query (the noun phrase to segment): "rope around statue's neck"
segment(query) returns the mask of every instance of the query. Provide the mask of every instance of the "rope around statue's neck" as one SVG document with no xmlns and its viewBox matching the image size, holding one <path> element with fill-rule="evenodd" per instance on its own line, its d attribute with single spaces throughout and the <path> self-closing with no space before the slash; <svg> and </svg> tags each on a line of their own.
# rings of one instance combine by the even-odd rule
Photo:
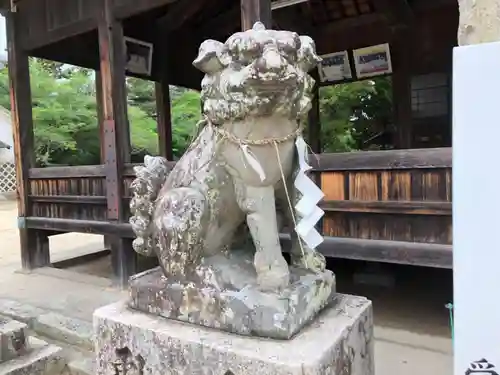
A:
<svg viewBox="0 0 500 375">
<path fill-rule="evenodd" d="M 269 138 L 256 140 L 244 139 L 238 138 L 233 134 L 222 128 L 212 125 L 214 130 L 222 139 L 226 139 L 238 145 L 259 146 L 277 144 L 286 142 L 295 138 L 302 135 L 303 128 L 300 126 L 293 132 L 286 135 L 282 137 Z"/>
</svg>

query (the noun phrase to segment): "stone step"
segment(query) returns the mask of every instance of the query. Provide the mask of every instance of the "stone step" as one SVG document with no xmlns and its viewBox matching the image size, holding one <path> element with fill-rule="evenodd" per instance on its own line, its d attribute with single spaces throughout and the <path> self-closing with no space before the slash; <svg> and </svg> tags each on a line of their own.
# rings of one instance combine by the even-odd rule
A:
<svg viewBox="0 0 500 375">
<path fill-rule="evenodd" d="M 93 342 L 93 328 L 92 323 L 74 318 L 70 318 L 54 312 L 50 312 L 41 315 L 34 320 L 32 328 L 37 334 L 68 344 L 76 346 L 86 350 L 93 351 L 94 347 Z"/>
<path fill-rule="evenodd" d="M 79 347 L 85 350 L 93 351 L 93 327 L 91 322 L 65 316 L 59 313 L 11 300 L 0 299 L 0 320 L 1 322 L 2 316 L 19 321 L 26 324 L 32 330 L 37 334 L 60 342 Z"/>
<path fill-rule="evenodd" d="M 24 323 L 8 318 L 0 318 L 0 363 L 2 363 L 20 356 L 27 354 L 28 350 L 26 337 L 27 337 L 26 331 L 28 327 Z"/>
<path fill-rule="evenodd" d="M 54 345 L 50 345 L 43 341 L 35 338 L 30 337 L 28 340 L 31 350 L 26 355 L 15 358 L 1 364 L 0 365 L 0 375 L 61 375 L 65 369 L 65 361 L 61 355 L 61 348 Z"/>
</svg>

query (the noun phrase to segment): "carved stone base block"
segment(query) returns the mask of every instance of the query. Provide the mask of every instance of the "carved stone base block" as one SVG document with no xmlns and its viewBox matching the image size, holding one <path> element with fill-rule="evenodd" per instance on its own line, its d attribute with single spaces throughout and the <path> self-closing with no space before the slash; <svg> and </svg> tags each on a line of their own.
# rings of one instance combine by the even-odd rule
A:
<svg viewBox="0 0 500 375">
<path fill-rule="evenodd" d="M 204 264 L 199 270 L 199 280 L 187 283 L 181 283 L 164 278 L 160 267 L 131 277 L 129 307 L 145 312 L 164 317 L 240 334 L 282 339 L 289 339 L 318 314 L 324 307 L 330 303 L 335 293 L 335 278 L 332 272 L 327 270 L 321 273 L 315 273 L 292 267 L 290 269 L 290 286 L 278 294 L 261 292 L 257 287 L 256 275 L 253 263 L 253 254 L 246 252 L 235 252 L 229 256 L 216 256 L 207 258 Z"/>
<path fill-rule="evenodd" d="M 310 324 L 291 340 L 275 340 L 243 336 L 159 317 L 132 310 L 123 302 L 103 307 L 94 313 L 94 321 L 96 344 L 96 375 L 132 374 L 137 375 L 206 375 L 269 375 L 374 375 L 372 308 L 370 301 L 361 297 L 337 295 L 331 306 L 327 308 Z"/>
</svg>

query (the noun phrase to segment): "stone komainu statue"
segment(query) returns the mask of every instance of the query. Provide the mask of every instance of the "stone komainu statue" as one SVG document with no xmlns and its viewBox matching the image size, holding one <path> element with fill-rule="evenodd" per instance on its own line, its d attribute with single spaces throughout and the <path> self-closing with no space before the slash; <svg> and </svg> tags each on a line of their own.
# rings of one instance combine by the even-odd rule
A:
<svg viewBox="0 0 500 375">
<path fill-rule="evenodd" d="M 313 39 L 286 31 L 267 30 L 258 22 L 252 30 L 234 34 L 225 43 L 209 40 L 202 44 L 193 65 L 206 74 L 202 82 L 203 119 L 196 138 L 181 159 L 169 170 L 166 160 L 160 157 L 145 157 L 144 166 L 135 167 L 137 177 L 131 186 L 134 194 L 131 204 L 133 216 L 130 221 L 137 238 L 133 244 L 135 250 L 144 255 L 157 257 L 165 275 L 181 282 L 201 277 L 198 269 L 204 258 L 227 253 L 241 224 L 246 222 L 255 246 L 254 263 L 258 287 L 262 290 L 274 291 L 284 289 L 289 283 L 289 268 L 281 252 L 276 210 L 277 202 L 281 202 L 290 228 L 295 226 L 300 216 L 293 208 L 300 197 L 292 181 L 299 168 L 295 141 L 301 134 L 301 123 L 310 108 L 311 94 L 314 81 L 307 73 L 321 60 L 316 54 Z M 324 258 L 293 233 L 292 264 L 317 272 L 323 272 L 325 265 Z"/>
</svg>

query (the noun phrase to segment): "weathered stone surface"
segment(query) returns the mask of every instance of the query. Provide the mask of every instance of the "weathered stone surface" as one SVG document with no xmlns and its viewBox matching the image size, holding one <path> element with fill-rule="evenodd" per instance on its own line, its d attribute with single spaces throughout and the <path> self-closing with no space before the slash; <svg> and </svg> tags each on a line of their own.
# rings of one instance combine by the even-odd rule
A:
<svg viewBox="0 0 500 375">
<path fill-rule="evenodd" d="M 42 309 L 15 301 L 6 299 L 0 299 L 0 316 L 5 316 L 18 321 L 28 324 L 29 327 L 32 327 L 33 323 L 37 317 L 47 312 L 47 310 Z"/>
<path fill-rule="evenodd" d="M 308 326 L 291 340 L 274 340 L 242 336 L 149 315 L 129 309 L 125 302 L 110 305 L 97 310 L 94 315 L 94 323 L 96 342 L 96 375 L 111 375 L 117 373 L 116 369 L 128 367 L 131 374 L 192 375 L 210 374 L 259 375 L 370 375 L 374 375 L 372 316 L 371 302 L 364 298 L 344 295 L 337 295 L 334 302 Z"/>
<path fill-rule="evenodd" d="M 458 0 L 460 17 L 459 15 L 458 42 L 461 46 L 466 45 L 493 42 L 500 41 L 500 1 L 496 0 Z"/>
<path fill-rule="evenodd" d="M 242 251 L 225 256 L 215 256 L 207 258 L 200 269 L 200 280 L 210 279 L 210 283 L 183 283 L 165 278 L 160 268 L 153 269 L 132 277 L 130 281 L 130 307 L 146 312 L 164 317 L 247 335 L 254 335 L 282 339 L 290 338 L 315 316 L 319 311 L 331 301 L 335 292 L 335 276 L 329 271 L 315 273 L 294 267 L 290 267 L 291 285 L 279 293 L 265 293 L 259 290 L 251 253 Z"/>
<path fill-rule="evenodd" d="M 45 341 L 29 338 L 30 351 L 25 355 L 5 362 L 0 364 L 0 375 L 61 375 L 65 367 L 65 362 L 61 355 L 61 348 L 53 345 L 48 345 Z"/>
<path fill-rule="evenodd" d="M 86 349 L 91 350 L 93 349 L 93 332 L 91 323 L 75 318 L 70 318 L 54 312 L 51 312 L 40 315 L 33 323 L 33 328 L 36 332 L 49 338 L 53 339 Z"/>
<path fill-rule="evenodd" d="M 4 362 L 23 355 L 27 353 L 28 347 L 27 348 L 26 333 L 27 325 L 23 323 L 7 318 L 0 317 L 0 363 Z"/>
<path fill-rule="evenodd" d="M 94 365 L 95 361 L 94 359 L 88 358 L 79 358 L 79 359 L 69 362 L 68 366 L 69 374 L 67 375 L 95 375 Z"/>
</svg>

